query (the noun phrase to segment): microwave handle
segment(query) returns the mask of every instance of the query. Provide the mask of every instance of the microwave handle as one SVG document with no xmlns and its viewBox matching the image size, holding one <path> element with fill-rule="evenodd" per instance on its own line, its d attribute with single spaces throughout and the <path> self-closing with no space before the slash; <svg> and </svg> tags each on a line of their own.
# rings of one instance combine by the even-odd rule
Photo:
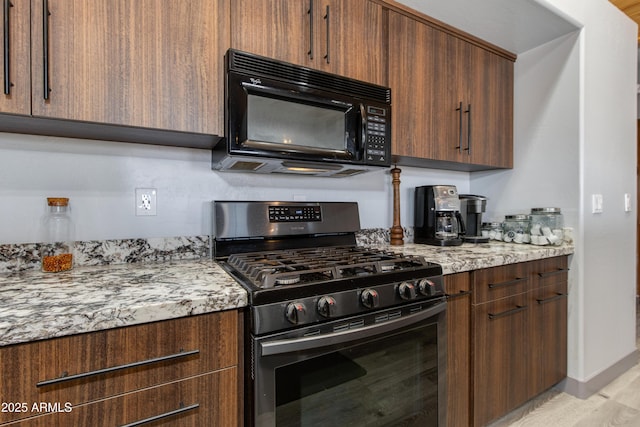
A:
<svg viewBox="0 0 640 427">
<path fill-rule="evenodd" d="M 361 103 L 360 105 L 361 127 L 361 135 L 360 139 L 361 149 L 364 157 L 365 155 L 366 157 L 366 139 L 367 131 L 366 133 L 367 127 L 367 118 L 365 105 Z"/>
<path fill-rule="evenodd" d="M 428 308 L 406 316 L 393 320 L 356 329 L 330 333 L 325 335 L 315 336 L 315 335 L 298 338 L 278 340 L 266 342 L 260 344 L 261 352 L 261 356 L 269 356 L 307 350 L 311 350 L 328 346 L 342 344 L 356 340 L 372 337 L 387 332 L 400 330 L 432 317 L 446 310 L 447 302 L 445 300 Z"/>
</svg>

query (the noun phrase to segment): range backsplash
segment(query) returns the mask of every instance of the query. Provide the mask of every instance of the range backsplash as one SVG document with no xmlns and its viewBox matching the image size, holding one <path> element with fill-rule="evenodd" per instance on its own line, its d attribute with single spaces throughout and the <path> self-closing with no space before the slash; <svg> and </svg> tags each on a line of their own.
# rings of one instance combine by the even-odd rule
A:
<svg viewBox="0 0 640 427">
<path fill-rule="evenodd" d="M 188 237 L 121 239 L 98 241 L 79 241 L 74 244 L 74 266 L 80 266 L 105 265 L 144 262 L 164 262 L 168 261 L 197 259 L 210 257 L 210 235 Z M 42 243 L 28 243 L 24 244 L 0 244 L 0 274 L 29 270 L 40 269 Z M 390 235 L 389 229 L 378 228 L 360 230 L 356 236 L 357 244 L 362 245 L 375 245 L 389 243 Z M 404 228 L 405 242 L 413 242 L 413 228 Z"/>
</svg>

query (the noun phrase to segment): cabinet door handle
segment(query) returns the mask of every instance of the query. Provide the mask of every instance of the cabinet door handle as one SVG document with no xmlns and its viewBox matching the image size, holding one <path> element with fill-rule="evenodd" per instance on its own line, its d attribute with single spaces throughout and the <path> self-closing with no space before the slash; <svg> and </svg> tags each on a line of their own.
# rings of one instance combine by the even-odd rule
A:
<svg viewBox="0 0 640 427">
<path fill-rule="evenodd" d="M 471 106 L 472 105 L 468 104 L 468 109 L 464 112 L 468 114 L 467 121 L 467 148 L 464 150 L 468 152 L 467 153 L 469 156 L 471 153 L 471 139 L 472 141 L 471 133 L 472 127 L 471 110 Z"/>
<path fill-rule="evenodd" d="M 314 24 L 314 9 L 313 0 L 309 0 L 309 12 L 308 10 L 309 18 L 309 48 L 308 55 L 311 60 L 313 60 L 313 50 L 314 44 L 313 40 L 314 32 L 313 28 Z"/>
<path fill-rule="evenodd" d="M 504 286 L 507 286 L 519 283 L 526 280 L 526 278 L 524 278 L 516 277 L 515 279 L 503 282 L 497 283 L 489 283 L 488 286 L 491 289 Z"/>
<path fill-rule="evenodd" d="M 49 72 L 49 16 L 51 15 L 48 6 L 48 0 L 43 0 L 43 96 L 44 100 L 49 100 L 50 87 Z"/>
<path fill-rule="evenodd" d="M 525 306 L 516 305 L 516 308 L 499 313 L 489 313 L 488 316 L 490 320 L 494 320 L 494 319 L 515 314 L 522 311 L 527 309 L 529 307 Z"/>
<path fill-rule="evenodd" d="M 553 271 L 545 272 L 539 272 L 538 275 L 541 278 L 543 278 L 559 274 L 565 273 L 569 271 L 569 269 L 561 268 L 558 269 Z"/>
<path fill-rule="evenodd" d="M 557 293 L 556 296 L 551 297 L 546 299 L 536 299 L 537 303 L 539 304 L 543 304 L 554 301 L 562 299 L 567 297 L 567 294 L 559 293 Z"/>
<path fill-rule="evenodd" d="M 459 102 L 459 106 L 455 109 L 460 113 L 458 113 L 459 117 L 459 142 L 458 140 L 459 145 L 456 147 L 459 151 L 459 153 L 462 153 L 463 147 L 463 113 L 462 102 Z"/>
<path fill-rule="evenodd" d="M 3 44 L 4 72 L 4 95 L 10 95 L 12 85 L 10 79 L 10 7 L 13 7 L 13 4 L 8 0 L 4 0 L 3 10 L 4 12 L 3 24 L 4 34 Z"/>
<path fill-rule="evenodd" d="M 458 293 L 454 294 L 446 294 L 446 298 L 449 299 L 460 298 L 458 297 L 466 296 L 471 294 L 471 291 L 466 291 L 462 290 Z"/>
<path fill-rule="evenodd" d="M 324 58 L 326 59 L 326 63 L 329 64 L 330 62 L 330 7 L 328 4 L 326 7 L 326 13 L 324 17 L 326 21 L 326 54 Z"/>
<path fill-rule="evenodd" d="M 200 404 L 195 404 L 187 406 L 182 406 L 178 409 L 144 419 L 130 423 L 120 426 L 121 427 L 134 427 L 139 426 L 153 422 L 159 420 L 190 411 L 198 408 Z"/>
<path fill-rule="evenodd" d="M 42 387 L 85 378 L 104 374 L 122 370 L 147 365 L 172 360 L 197 354 L 201 351 L 197 349 L 196 350 L 186 351 L 159 357 L 131 363 L 87 372 L 83 373 L 56 378 L 42 381 L 37 383 L 35 387 Z"/>
</svg>

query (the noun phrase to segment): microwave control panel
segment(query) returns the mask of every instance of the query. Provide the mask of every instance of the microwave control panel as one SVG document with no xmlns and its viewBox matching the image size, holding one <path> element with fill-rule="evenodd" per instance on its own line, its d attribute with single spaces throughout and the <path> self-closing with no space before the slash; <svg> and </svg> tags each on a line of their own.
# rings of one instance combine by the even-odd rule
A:
<svg viewBox="0 0 640 427">
<path fill-rule="evenodd" d="M 388 124 L 388 109 L 371 106 L 366 106 L 366 124 L 365 159 L 367 164 L 381 164 L 386 165 L 390 164 L 390 130 Z"/>
</svg>

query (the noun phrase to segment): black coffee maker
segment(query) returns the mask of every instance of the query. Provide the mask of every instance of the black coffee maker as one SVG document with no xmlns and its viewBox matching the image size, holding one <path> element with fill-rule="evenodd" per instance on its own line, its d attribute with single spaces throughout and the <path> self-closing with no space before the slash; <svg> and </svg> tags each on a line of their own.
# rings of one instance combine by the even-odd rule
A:
<svg viewBox="0 0 640 427">
<path fill-rule="evenodd" d="M 457 246 L 463 243 L 462 237 L 465 233 L 464 226 L 460 212 L 460 200 L 456 187 L 452 185 L 437 185 L 416 187 L 415 192 L 414 217 L 414 242 L 439 246 Z"/>
<path fill-rule="evenodd" d="M 460 201 L 460 210 L 462 215 L 465 231 L 464 239 L 466 242 L 479 243 L 486 243 L 489 241 L 489 237 L 483 236 L 481 228 L 482 222 L 482 215 L 486 209 L 487 198 L 485 196 L 466 194 L 459 195 Z"/>
</svg>

